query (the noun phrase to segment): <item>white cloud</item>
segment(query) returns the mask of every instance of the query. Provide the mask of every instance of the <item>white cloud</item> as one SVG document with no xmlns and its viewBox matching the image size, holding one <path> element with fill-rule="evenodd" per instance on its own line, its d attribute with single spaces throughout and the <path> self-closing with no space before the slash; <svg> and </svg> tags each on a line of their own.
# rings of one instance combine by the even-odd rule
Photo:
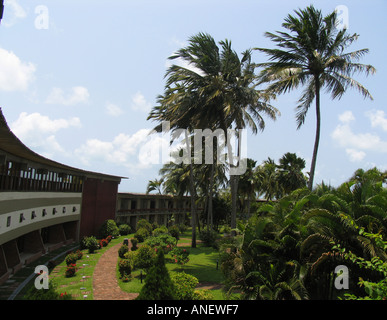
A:
<svg viewBox="0 0 387 320">
<path fill-rule="evenodd" d="M 109 102 L 106 105 L 106 110 L 107 114 L 112 116 L 117 117 L 123 114 L 123 110 L 118 106 Z"/>
<path fill-rule="evenodd" d="M 385 141 L 378 135 L 370 132 L 362 133 L 354 133 L 350 124 L 355 121 L 355 118 L 351 111 L 347 111 L 339 115 L 340 125 L 339 123 L 331 134 L 331 138 L 341 147 L 345 148 L 346 153 L 349 157 L 350 161 L 355 162 L 361 161 L 367 156 L 366 151 L 371 151 L 381 153 L 387 153 L 387 141 Z M 387 121 L 384 112 L 379 110 L 375 112 L 367 112 L 366 115 L 370 119 L 372 128 L 379 126 L 387 129 Z"/>
<path fill-rule="evenodd" d="M 137 92 L 136 94 L 132 96 L 132 101 L 131 108 L 136 111 L 138 111 L 149 112 L 152 108 L 152 104 L 147 101 L 146 100 L 144 96 L 141 92 Z"/>
<path fill-rule="evenodd" d="M 2 24 L 6 27 L 10 27 L 14 25 L 17 21 L 19 19 L 24 19 L 27 15 L 25 11 L 21 5 L 19 4 L 17 0 L 5 0 L 4 3 L 5 8 L 5 12 L 3 17 Z"/>
<path fill-rule="evenodd" d="M 7 91 L 21 91 L 26 90 L 34 78 L 34 72 L 36 71 L 36 67 L 30 62 L 26 63 L 21 61 L 14 53 L 6 50 L 0 47 L 0 90 Z"/>
<path fill-rule="evenodd" d="M 345 112 L 339 115 L 339 120 L 344 123 L 348 123 L 354 121 L 355 119 L 355 118 L 352 112 L 350 111 L 345 111 Z"/>
<path fill-rule="evenodd" d="M 372 128 L 379 127 L 384 131 L 387 131 L 387 120 L 385 112 L 382 110 L 374 110 L 366 113 L 366 116 L 370 119 L 371 123 Z"/>
<path fill-rule="evenodd" d="M 348 155 L 351 162 L 358 162 L 363 160 L 366 155 L 366 153 L 362 151 L 361 151 L 354 149 L 348 148 L 345 150 L 347 154 Z"/>
<path fill-rule="evenodd" d="M 38 113 L 33 113 L 29 114 L 25 112 L 22 112 L 17 120 L 9 125 L 14 134 L 25 144 L 34 149 L 34 151 L 38 152 L 44 156 L 49 157 L 56 153 L 62 153 L 65 151 L 56 140 L 55 133 L 63 129 L 67 129 L 73 127 L 81 127 L 81 123 L 79 118 L 61 119 L 51 119 Z"/>
<path fill-rule="evenodd" d="M 155 164 L 161 164 L 163 160 L 162 149 L 168 152 L 168 140 L 160 135 L 149 135 L 151 130 L 147 129 L 141 129 L 131 135 L 120 133 L 110 141 L 104 141 L 97 139 L 91 139 L 86 141 L 83 145 L 76 149 L 74 153 L 85 166 L 98 166 L 98 162 L 108 163 L 124 167 L 133 175 L 140 173 L 140 170 L 149 169 Z"/>
<path fill-rule="evenodd" d="M 146 141 L 149 131 L 148 129 L 142 129 L 131 135 L 129 135 L 122 133 L 118 135 L 111 141 L 104 141 L 97 139 L 88 139 L 85 144 L 75 150 L 75 153 L 85 165 L 89 165 L 93 162 L 98 161 L 102 161 L 125 166 L 129 164 L 129 162 L 134 162 L 137 155 L 138 147 Z"/>
<path fill-rule="evenodd" d="M 63 89 L 55 87 L 48 96 L 45 103 L 50 104 L 71 105 L 75 105 L 81 103 L 87 103 L 90 95 L 87 88 L 81 86 L 77 86 L 72 88 L 70 93 L 66 96 L 65 95 Z"/>
</svg>

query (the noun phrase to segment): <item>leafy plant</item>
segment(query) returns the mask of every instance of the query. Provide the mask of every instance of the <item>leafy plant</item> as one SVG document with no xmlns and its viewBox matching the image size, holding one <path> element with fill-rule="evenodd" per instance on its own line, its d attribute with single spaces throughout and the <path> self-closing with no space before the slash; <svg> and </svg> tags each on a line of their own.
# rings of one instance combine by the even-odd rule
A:
<svg viewBox="0 0 387 320">
<path fill-rule="evenodd" d="M 72 253 L 68 254 L 65 258 L 65 259 L 67 266 L 74 264 L 75 266 L 77 259 L 78 261 L 78 255 L 74 253 Z"/>
<path fill-rule="evenodd" d="M 173 262 L 177 264 L 182 265 L 186 264 L 189 260 L 189 251 L 185 249 L 179 247 L 175 247 L 170 253 L 171 257 L 172 255 Z"/>
<path fill-rule="evenodd" d="M 111 219 L 109 219 L 104 222 L 100 228 L 99 232 L 99 236 L 106 239 L 109 235 L 115 237 L 119 236 L 119 230 L 115 221 Z"/>
<path fill-rule="evenodd" d="M 145 239 L 149 237 L 151 233 L 150 232 L 147 228 L 143 228 L 144 227 L 137 229 L 137 230 L 134 236 L 138 241 L 140 243 L 145 241 Z"/>
<path fill-rule="evenodd" d="M 143 269 L 147 271 L 150 267 L 151 268 L 154 262 L 155 256 L 155 250 L 150 246 L 145 244 L 138 248 L 136 252 L 136 256 L 135 263 L 136 267 Z"/>
<path fill-rule="evenodd" d="M 132 268 L 131 262 L 127 259 L 120 259 L 118 263 L 118 269 L 121 276 L 122 277 L 126 275 L 127 276 L 131 274 Z"/>
<path fill-rule="evenodd" d="M 164 252 L 161 250 L 159 250 L 155 261 L 153 266 L 149 270 L 145 279 L 145 283 L 141 290 L 137 300 L 175 300 L 175 288 L 165 264 Z M 142 248 L 141 246 L 137 252 Z"/>
<path fill-rule="evenodd" d="M 122 224 L 118 226 L 119 232 L 122 235 L 128 235 L 131 231 L 131 227 L 129 225 L 125 224 Z"/>
<path fill-rule="evenodd" d="M 76 264 L 72 264 L 68 265 L 65 272 L 65 276 L 67 277 L 71 277 L 75 276 L 75 274 L 77 270 Z"/>
<path fill-rule="evenodd" d="M 124 258 L 124 256 L 129 250 L 128 246 L 124 244 L 124 245 L 121 246 L 118 250 L 118 255 L 120 258 Z"/>
<path fill-rule="evenodd" d="M 91 237 L 86 237 L 84 240 L 86 248 L 87 248 L 89 253 L 93 253 L 99 248 L 99 244 L 97 238 L 93 236 L 89 236 Z"/>
</svg>

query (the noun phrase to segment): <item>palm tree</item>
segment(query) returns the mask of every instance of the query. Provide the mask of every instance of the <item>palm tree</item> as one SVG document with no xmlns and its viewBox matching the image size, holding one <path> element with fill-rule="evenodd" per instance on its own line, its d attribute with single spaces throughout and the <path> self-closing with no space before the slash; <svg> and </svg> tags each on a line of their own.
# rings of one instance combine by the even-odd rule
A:
<svg viewBox="0 0 387 320">
<path fill-rule="evenodd" d="M 288 152 L 283 155 L 279 160 L 279 164 L 277 167 L 279 171 L 278 174 L 279 185 L 281 185 L 282 189 L 285 194 L 289 194 L 293 191 L 297 189 L 302 188 L 306 186 L 306 178 L 302 172 L 305 167 L 305 160 L 297 156 L 296 154 Z"/>
<path fill-rule="evenodd" d="M 314 99 L 317 119 L 315 140 L 308 184 L 308 188 L 312 190 L 320 137 L 320 126 L 321 120 L 320 107 L 320 91 L 324 88 L 331 93 L 332 99 L 340 99 L 348 88 L 356 88 L 364 97 L 373 98 L 368 90 L 362 85 L 351 77 L 355 73 L 363 72 L 367 75 L 376 72 L 374 66 L 361 64 L 356 62 L 368 52 L 368 48 L 349 52 L 344 51 L 359 38 L 357 34 L 348 34 L 347 29 L 337 30 L 338 20 L 336 10 L 324 17 L 321 11 L 310 6 L 303 10 L 295 11 L 295 15 L 288 15 L 282 25 L 289 33 L 279 30 L 277 34 L 266 32 L 265 36 L 272 40 L 279 48 L 275 49 L 255 48 L 269 56 L 269 62 L 258 64 L 265 69 L 259 75 L 261 83 L 268 83 L 267 91 L 276 94 L 282 94 L 301 86 L 305 87 L 296 107 L 297 130 L 303 125 L 308 111 Z"/>
<path fill-rule="evenodd" d="M 153 191 L 157 191 L 159 193 L 157 194 L 162 194 L 161 190 L 162 190 L 163 179 L 157 179 L 153 180 L 149 180 L 147 187 L 146 193 L 148 194 L 149 193 Z"/>
<path fill-rule="evenodd" d="M 239 59 L 238 55 L 231 47 L 231 42 L 227 40 L 219 42 L 221 49 L 211 36 L 202 32 L 189 39 L 189 45 L 177 51 L 170 59 L 180 59 L 189 64 L 189 68 L 175 64 L 170 67 L 166 74 L 167 79 L 165 94 L 158 99 L 161 105 L 154 108 L 148 118 L 171 121 L 171 128 L 189 128 L 191 133 L 196 129 L 222 129 L 224 133 L 233 128 L 238 130 L 250 127 L 254 133 L 264 129 L 265 123 L 261 114 L 265 114 L 274 120 L 279 112 L 268 103 L 270 95 L 255 88 L 255 81 L 254 66 L 251 61 L 251 50 L 246 50 Z M 231 173 L 232 211 L 231 227 L 236 228 L 236 198 L 238 179 L 236 175 Z M 238 167 L 239 163 L 233 164 L 234 155 L 230 142 L 226 141 L 228 148 L 228 160 L 230 168 Z M 238 151 L 241 144 L 240 135 L 237 135 L 238 143 Z M 236 157 L 241 156 L 237 150 Z"/>
</svg>

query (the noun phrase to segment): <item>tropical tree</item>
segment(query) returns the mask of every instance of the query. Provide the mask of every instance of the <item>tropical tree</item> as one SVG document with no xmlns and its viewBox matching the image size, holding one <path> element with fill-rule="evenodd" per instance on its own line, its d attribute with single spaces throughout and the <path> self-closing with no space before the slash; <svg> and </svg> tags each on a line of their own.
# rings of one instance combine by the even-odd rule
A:
<svg viewBox="0 0 387 320">
<path fill-rule="evenodd" d="M 148 183 L 146 192 L 147 194 L 153 191 L 157 191 L 159 193 L 157 194 L 162 194 L 162 189 L 163 179 L 153 179 L 155 180 L 150 180 Z"/>
<path fill-rule="evenodd" d="M 321 116 L 320 91 L 324 88 L 331 93 L 332 99 L 340 99 L 348 88 L 355 88 L 365 97 L 373 99 L 370 93 L 362 84 L 352 78 L 353 74 L 363 72 L 367 75 L 372 74 L 377 70 L 372 66 L 358 63 L 359 59 L 370 51 L 366 49 L 362 49 L 351 52 L 346 52 L 347 48 L 359 38 L 358 34 L 349 34 L 346 29 L 338 29 L 338 17 L 336 11 L 325 16 L 312 5 L 304 9 L 295 11 L 294 15 L 288 15 L 282 25 L 287 30 L 274 33 L 266 32 L 265 36 L 274 42 L 279 47 L 275 49 L 255 48 L 269 56 L 269 62 L 259 64 L 263 69 L 259 75 L 261 83 L 268 83 L 267 91 L 276 94 L 282 94 L 304 85 L 303 91 L 296 108 L 297 130 L 303 125 L 308 111 L 314 99 L 315 100 L 316 116 L 316 133 L 308 184 L 310 190 L 313 186 L 320 137 Z"/>
<path fill-rule="evenodd" d="M 241 144 L 241 134 L 237 134 L 237 148 L 233 150 L 227 134 L 227 129 L 234 129 L 239 132 L 246 127 L 250 127 L 254 133 L 264 129 L 265 124 L 262 113 L 273 119 L 277 117 L 278 111 L 268 103 L 271 96 L 265 92 L 258 91 L 255 86 L 256 78 L 254 72 L 254 66 L 251 60 L 251 50 L 243 51 L 241 60 L 231 46 L 231 42 L 227 40 L 219 42 L 220 48 L 213 38 L 209 34 L 199 33 L 189 39 L 189 45 L 179 50 L 169 58 L 173 60 L 178 59 L 185 62 L 189 67 L 173 64 L 168 70 L 166 74 L 167 79 L 165 93 L 159 97 L 160 105 L 154 108 L 148 118 L 160 121 L 166 120 L 171 122 L 171 129 L 188 128 L 185 132 L 186 136 L 187 151 L 189 155 L 188 144 L 188 133 L 194 133 L 193 129 L 222 129 L 225 136 L 228 152 L 228 162 L 231 170 L 239 166 L 240 162 L 233 163 L 235 158 L 239 161 Z M 237 175 L 230 170 L 233 209 L 232 210 L 231 227 L 236 228 L 236 198 L 238 179 Z M 194 197 L 192 160 L 191 163 L 191 197 Z"/>
</svg>

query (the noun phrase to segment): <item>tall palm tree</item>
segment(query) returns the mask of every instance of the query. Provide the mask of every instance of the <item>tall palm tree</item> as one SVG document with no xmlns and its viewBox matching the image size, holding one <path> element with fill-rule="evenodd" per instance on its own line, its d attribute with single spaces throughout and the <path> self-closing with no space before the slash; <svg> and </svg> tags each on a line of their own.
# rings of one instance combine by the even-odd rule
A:
<svg viewBox="0 0 387 320">
<path fill-rule="evenodd" d="M 146 193 L 148 194 L 149 193 L 153 191 L 157 191 L 159 193 L 157 194 L 162 194 L 161 190 L 162 192 L 163 179 L 157 179 L 153 180 L 149 180 L 147 187 Z"/>
<path fill-rule="evenodd" d="M 264 68 L 260 74 L 260 81 L 268 84 L 267 91 L 277 94 L 285 93 L 301 86 L 305 86 L 296 108 L 297 130 L 303 125 L 308 111 L 314 99 L 315 100 L 316 116 L 316 133 L 308 184 L 308 188 L 312 190 L 320 137 L 320 126 L 321 120 L 320 107 L 320 91 L 324 88 L 331 93 L 332 99 L 340 99 L 348 88 L 355 88 L 365 97 L 372 98 L 370 92 L 362 85 L 351 77 L 353 74 L 363 72 L 367 75 L 376 72 L 374 66 L 361 64 L 356 61 L 369 52 L 368 48 L 349 52 L 344 51 L 360 36 L 356 34 L 349 34 L 346 29 L 337 30 L 338 20 L 336 10 L 324 17 L 321 11 L 310 6 L 303 10 L 295 11 L 295 15 L 289 14 L 282 25 L 287 31 L 278 31 L 274 34 L 266 31 L 265 36 L 274 42 L 278 47 L 277 49 L 255 48 L 269 56 L 269 62 L 258 64 Z"/>
<path fill-rule="evenodd" d="M 171 128 L 190 128 L 191 134 L 196 129 L 222 129 L 225 134 L 228 129 L 243 129 L 249 126 L 254 133 L 264 128 L 265 124 L 262 113 L 275 120 L 278 111 L 268 103 L 271 96 L 265 92 L 258 91 L 255 87 L 256 78 L 254 72 L 254 66 L 251 60 L 251 50 L 246 50 L 239 59 L 238 55 L 231 47 L 231 42 L 227 40 L 219 42 L 220 48 L 213 38 L 209 34 L 199 33 L 189 39 L 189 45 L 177 51 L 170 59 L 181 59 L 191 67 L 175 64 L 170 67 L 166 74 L 167 79 L 165 93 L 159 101 L 161 105 L 154 108 L 148 118 L 167 120 L 171 121 Z M 236 198 L 238 179 L 236 175 L 231 174 L 232 208 L 231 228 L 236 228 Z M 239 166 L 234 164 L 232 160 L 234 155 L 230 142 L 226 141 L 228 148 L 228 161 L 231 169 Z M 238 145 L 241 146 L 240 135 L 237 135 Z"/>
</svg>

